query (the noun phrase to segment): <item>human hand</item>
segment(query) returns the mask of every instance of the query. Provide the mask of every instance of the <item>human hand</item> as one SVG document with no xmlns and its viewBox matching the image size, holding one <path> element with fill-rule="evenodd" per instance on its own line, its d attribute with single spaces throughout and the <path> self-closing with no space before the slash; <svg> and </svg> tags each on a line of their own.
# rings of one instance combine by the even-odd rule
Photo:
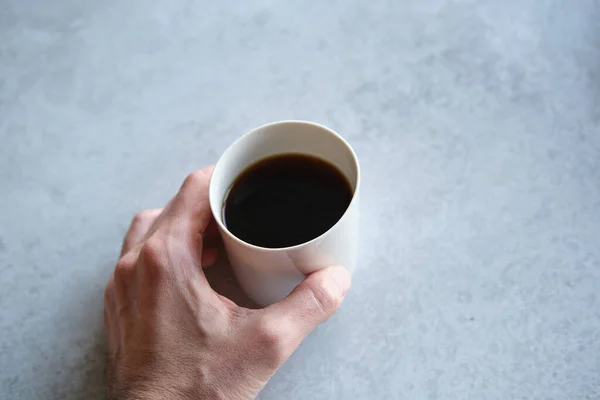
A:
<svg viewBox="0 0 600 400">
<path fill-rule="evenodd" d="M 342 267 L 330 267 L 311 274 L 283 301 L 265 308 L 253 310 L 241 307 L 212 289 L 202 269 L 217 259 L 216 249 L 202 248 L 206 237 L 218 234 L 211 215 L 208 199 L 208 188 L 212 167 L 189 174 L 178 193 L 164 209 L 142 212 L 135 217 L 124 241 L 121 256 L 105 291 L 104 319 L 108 350 L 108 399 L 113 400 L 253 399 L 269 379 L 313 328 L 330 317 L 340 305 L 350 286 L 350 275 Z"/>
</svg>

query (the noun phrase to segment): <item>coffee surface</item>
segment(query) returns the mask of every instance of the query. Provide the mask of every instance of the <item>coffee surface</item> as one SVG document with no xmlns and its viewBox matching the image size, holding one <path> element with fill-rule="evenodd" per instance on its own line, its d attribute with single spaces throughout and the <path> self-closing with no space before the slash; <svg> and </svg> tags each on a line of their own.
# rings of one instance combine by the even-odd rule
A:
<svg viewBox="0 0 600 400">
<path fill-rule="evenodd" d="M 225 198 L 223 210 L 223 219 L 228 230 L 241 240 L 257 246 L 269 248 L 279 248 L 293 246 L 312 240 L 329 230 L 342 216 L 350 204 L 353 194 L 352 187 L 346 178 L 335 166 L 317 157 L 299 154 L 283 154 L 261 160 L 244 170 L 234 181 Z"/>
</svg>

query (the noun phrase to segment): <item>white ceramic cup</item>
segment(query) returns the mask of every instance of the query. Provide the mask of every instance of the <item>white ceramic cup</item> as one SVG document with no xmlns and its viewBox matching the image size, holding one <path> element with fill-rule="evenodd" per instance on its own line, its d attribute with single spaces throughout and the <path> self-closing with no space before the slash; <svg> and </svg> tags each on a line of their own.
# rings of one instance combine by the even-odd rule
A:
<svg viewBox="0 0 600 400">
<path fill-rule="evenodd" d="M 340 265 L 352 272 L 356 263 L 358 243 L 358 235 L 360 172 L 359 164 L 356 154 L 348 143 L 334 131 L 315 123 L 300 121 L 282 121 L 263 125 L 243 135 L 228 148 L 217 162 L 210 181 L 209 196 L 210 206 L 214 217 L 217 222 L 229 259 L 240 285 L 247 295 L 257 303 L 264 306 L 282 300 L 303 280 L 306 275 L 323 268 L 334 265 Z M 226 194 L 234 181 L 245 169 L 261 159 L 274 155 L 287 153 L 297 153 L 317 156 L 335 165 L 346 177 L 351 184 L 354 192 L 351 202 L 341 219 L 325 233 L 305 243 L 285 248 L 263 248 L 240 240 L 226 228 L 223 218 L 223 206 Z"/>
</svg>

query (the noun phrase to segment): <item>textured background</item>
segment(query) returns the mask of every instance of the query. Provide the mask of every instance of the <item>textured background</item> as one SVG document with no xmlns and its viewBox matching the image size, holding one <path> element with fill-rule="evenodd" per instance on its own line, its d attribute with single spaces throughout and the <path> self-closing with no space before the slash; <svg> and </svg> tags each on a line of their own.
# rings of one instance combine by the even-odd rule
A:
<svg viewBox="0 0 600 400">
<path fill-rule="evenodd" d="M 123 233 L 136 210 L 163 205 L 189 171 L 210 163 L 240 134 L 267 121 L 290 118 L 315 120 L 339 131 L 355 146 L 364 170 L 361 256 L 352 291 L 337 316 L 314 332 L 267 386 L 259 399 L 575 399 L 600 399 L 600 0 L 368 1 L 160 1 L 0 0 L 0 399 L 103 399 L 102 289 L 112 270 Z"/>
</svg>

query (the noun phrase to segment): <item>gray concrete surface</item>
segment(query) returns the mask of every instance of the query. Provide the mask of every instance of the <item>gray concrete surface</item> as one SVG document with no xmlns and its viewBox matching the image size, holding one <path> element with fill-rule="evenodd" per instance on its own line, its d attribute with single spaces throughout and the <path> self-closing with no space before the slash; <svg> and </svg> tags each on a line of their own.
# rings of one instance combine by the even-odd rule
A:
<svg viewBox="0 0 600 400">
<path fill-rule="evenodd" d="M 265 388 L 259 399 L 575 399 L 600 399 L 600 2 L 591 0 L 365 1 L 242 2 L 156 1 L 0 0 L 0 399 L 103 399 L 102 290 L 116 259 L 121 238 L 135 210 L 163 205 L 189 171 L 215 161 L 228 144 L 245 131 L 268 121 L 293 118 L 319 121 L 344 134 L 357 150 L 365 172 L 360 267 L 354 277 L 354 287 L 338 315 L 314 332 Z"/>
</svg>

